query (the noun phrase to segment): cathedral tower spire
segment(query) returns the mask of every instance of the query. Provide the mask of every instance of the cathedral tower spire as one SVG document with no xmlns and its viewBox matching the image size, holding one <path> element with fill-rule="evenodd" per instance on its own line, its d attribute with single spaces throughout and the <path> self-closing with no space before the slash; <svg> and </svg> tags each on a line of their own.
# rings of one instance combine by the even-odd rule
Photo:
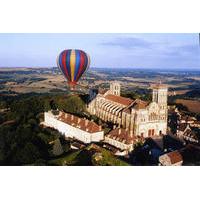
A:
<svg viewBox="0 0 200 200">
<path fill-rule="evenodd" d="M 113 95 L 121 96 L 120 95 L 120 91 L 121 87 L 120 89 L 120 83 L 116 81 L 112 82 L 110 84 L 110 90 Z"/>
<path fill-rule="evenodd" d="M 152 97 L 152 101 L 157 103 L 161 106 L 166 106 L 167 104 L 168 90 L 167 86 L 163 84 L 160 82 L 159 84 L 155 84 L 151 86 L 152 90 L 153 90 Z"/>
</svg>

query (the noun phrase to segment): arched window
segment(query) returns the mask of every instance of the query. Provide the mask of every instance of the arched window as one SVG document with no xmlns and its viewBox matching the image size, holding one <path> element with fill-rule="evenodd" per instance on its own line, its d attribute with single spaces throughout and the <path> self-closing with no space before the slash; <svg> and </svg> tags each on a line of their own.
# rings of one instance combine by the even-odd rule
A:
<svg viewBox="0 0 200 200">
<path fill-rule="evenodd" d="M 155 132 L 155 130 L 153 129 L 149 129 L 148 132 L 148 137 L 154 136 Z"/>
<path fill-rule="evenodd" d="M 148 135 L 150 138 L 151 134 L 151 129 L 149 129 L 148 131 Z"/>
</svg>

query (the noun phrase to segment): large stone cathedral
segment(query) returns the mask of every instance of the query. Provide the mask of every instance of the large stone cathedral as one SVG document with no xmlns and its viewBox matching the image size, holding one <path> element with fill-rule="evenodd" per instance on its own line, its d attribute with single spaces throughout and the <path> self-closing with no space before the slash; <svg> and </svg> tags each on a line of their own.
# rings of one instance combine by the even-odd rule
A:
<svg viewBox="0 0 200 200">
<path fill-rule="evenodd" d="M 117 82 L 110 82 L 110 89 L 106 91 L 101 89 L 97 90 L 91 89 L 90 92 L 90 100 L 87 106 L 88 112 L 102 119 L 102 120 L 111 122 L 124 129 L 128 131 L 133 136 L 150 137 L 159 135 L 166 134 L 167 128 L 167 114 L 168 116 L 167 107 L 167 103 L 168 89 L 166 85 L 161 84 L 155 84 L 151 86 L 152 90 L 152 101 L 150 102 L 144 101 L 139 99 L 135 99 L 135 100 L 123 97 L 120 96 L 120 84 Z"/>
</svg>

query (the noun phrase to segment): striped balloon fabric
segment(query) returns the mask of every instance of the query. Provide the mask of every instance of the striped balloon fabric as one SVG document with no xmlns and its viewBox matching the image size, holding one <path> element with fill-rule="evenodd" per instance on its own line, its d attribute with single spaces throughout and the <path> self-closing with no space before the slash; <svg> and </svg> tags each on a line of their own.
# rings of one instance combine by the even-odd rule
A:
<svg viewBox="0 0 200 200">
<path fill-rule="evenodd" d="M 70 86 L 76 85 L 78 81 L 83 74 L 88 68 L 90 64 L 90 59 L 88 54 L 81 50 L 75 50 L 69 49 L 71 50 L 66 50 L 62 51 L 58 57 L 57 62 L 58 67 L 59 67 L 66 79 L 67 79 Z"/>
</svg>

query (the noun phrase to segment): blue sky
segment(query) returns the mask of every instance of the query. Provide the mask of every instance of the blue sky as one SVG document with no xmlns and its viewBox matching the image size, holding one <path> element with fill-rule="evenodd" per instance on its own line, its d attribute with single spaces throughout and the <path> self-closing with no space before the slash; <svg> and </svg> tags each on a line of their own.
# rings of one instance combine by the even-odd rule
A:
<svg viewBox="0 0 200 200">
<path fill-rule="evenodd" d="M 45 34 L 35 33 L 31 34 L 27 33 L 21 34 L 11 34 L 0 34 L 0 67 L 49 67 L 56 66 L 56 57 L 63 49 L 81 49 L 87 52 L 91 58 L 91 67 L 102 67 L 131 68 L 162 68 L 160 69 L 176 68 L 180 69 L 185 68 L 197 69 L 200 68 L 200 48 L 198 38 L 198 34 L 165 34 L 161 33 L 153 34 L 118 34 L 114 33 L 108 34 L 59 34 L 55 33 L 49 34 L 43 33 Z"/>
</svg>

